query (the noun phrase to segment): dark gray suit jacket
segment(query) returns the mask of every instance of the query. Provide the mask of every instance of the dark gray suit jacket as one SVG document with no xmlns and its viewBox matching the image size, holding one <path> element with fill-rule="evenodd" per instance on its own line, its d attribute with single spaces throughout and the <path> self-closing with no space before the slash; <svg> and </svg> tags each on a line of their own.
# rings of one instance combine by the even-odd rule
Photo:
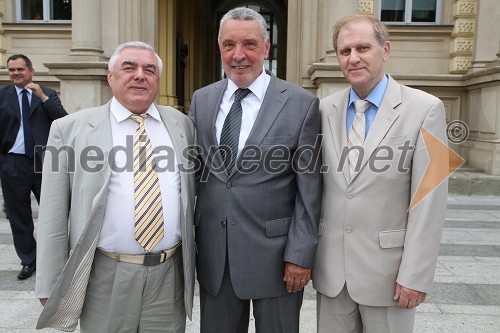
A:
<svg viewBox="0 0 500 333">
<path fill-rule="evenodd" d="M 195 92 L 191 104 L 190 117 L 195 124 L 200 152 L 201 170 L 199 174 L 195 220 L 197 252 L 197 276 L 201 287 L 212 295 L 217 295 L 220 289 L 224 270 L 227 250 L 232 284 L 237 296 L 242 299 L 255 299 L 281 296 L 287 293 L 283 279 L 285 261 L 311 268 L 313 264 L 318 239 L 317 232 L 320 211 L 322 182 L 320 172 L 320 123 L 318 98 L 301 88 L 272 76 L 263 103 L 251 132 L 231 174 L 226 173 L 216 139 L 215 123 L 224 91 L 227 85 L 227 79 L 214 83 Z"/>
</svg>

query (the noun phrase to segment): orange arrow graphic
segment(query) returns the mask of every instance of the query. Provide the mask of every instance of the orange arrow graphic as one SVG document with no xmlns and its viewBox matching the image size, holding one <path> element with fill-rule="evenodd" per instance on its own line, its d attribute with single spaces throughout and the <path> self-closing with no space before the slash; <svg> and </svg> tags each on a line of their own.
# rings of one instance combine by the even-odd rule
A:
<svg viewBox="0 0 500 333">
<path fill-rule="evenodd" d="M 438 138 L 423 127 L 420 130 L 423 137 L 429 158 L 429 162 L 420 183 L 410 204 L 409 210 L 413 209 L 420 202 L 431 192 L 444 181 L 457 169 L 466 161 L 463 158 L 457 154 Z"/>
</svg>

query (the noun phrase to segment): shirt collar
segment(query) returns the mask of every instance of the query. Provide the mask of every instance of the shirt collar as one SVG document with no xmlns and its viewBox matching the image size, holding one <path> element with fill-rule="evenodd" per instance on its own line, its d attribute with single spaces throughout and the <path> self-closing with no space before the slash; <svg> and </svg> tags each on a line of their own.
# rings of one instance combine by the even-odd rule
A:
<svg viewBox="0 0 500 333">
<path fill-rule="evenodd" d="M 131 112 L 118 102 L 118 101 L 114 96 L 111 101 L 110 108 L 110 110 L 113 115 L 118 123 L 119 123 L 129 118 L 133 113 Z M 149 106 L 149 107 L 146 112 L 149 116 L 161 122 L 161 118 L 158 109 L 157 109 L 155 104 L 154 103 Z"/>
<path fill-rule="evenodd" d="M 388 80 L 387 75 L 384 74 L 382 79 L 374 88 L 370 93 L 365 100 L 369 101 L 371 103 L 377 107 L 378 110 L 386 90 L 388 84 Z M 348 106 L 349 106 L 355 101 L 361 99 L 351 87 L 350 91 L 349 102 Z"/>
<path fill-rule="evenodd" d="M 15 89 L 16 89 L 17 95 L 21 94 L 21 93 L 24 89 L 25 88 L 19 88 L 18 86 L 14 85 Z M 31 95 L 32 92 L 31 89 L 27 88 L 26 89 L 27 90 L 29 95 Z"/>
<path fill-rule="evenodd" d="M 252 84 L 248 87 L 251 91 L 259 100 L 261 102 L 263 101 L 267 88 L 269 82 L 271 77 L 264 68 L 262 72 Z M 238 88 L 234 82 L 228 79 L 227 91 L 232 97 Z"/>
</svg>

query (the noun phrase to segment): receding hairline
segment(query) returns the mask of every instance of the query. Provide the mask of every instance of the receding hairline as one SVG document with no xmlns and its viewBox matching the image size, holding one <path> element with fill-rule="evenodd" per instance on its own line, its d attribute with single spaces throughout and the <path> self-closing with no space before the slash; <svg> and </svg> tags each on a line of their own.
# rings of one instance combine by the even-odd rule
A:
<svg viewBox="0 0 500 333">
<path fill-rule="evenodd" d="M 253 21 L 257 22 L 261 36 L 266 43 L 270 39 L 267 31 L 267 24 L 264 18 L 261 14 L 254 10 L 250 8 L 242 7 L 238 7 L 232 9 L 225 14 L 221 19 L 219 24 L 219 28 L 217 40 L 219 44 L 221 41 L 221 34 L 224 23 L 229 20 L 242 21 Z"/>
<path fill-rule="evenodd" d="M 370 15 L 356 14 L 355 15 L 349 16 L 344 17 L 337 21 L 333 27 L 332 42 L 334 50 L 337 51 L 338 45 L 338 37 L 340 32 L 343 28 L 347 28 L 352 25 L 361 22 L 365 22 L 371 25 L 374 35 L 377 40 L 382 47 L 387 40 L 388 42 L 389 33 L 387 27 L 375 17 Z"/>
</svg>

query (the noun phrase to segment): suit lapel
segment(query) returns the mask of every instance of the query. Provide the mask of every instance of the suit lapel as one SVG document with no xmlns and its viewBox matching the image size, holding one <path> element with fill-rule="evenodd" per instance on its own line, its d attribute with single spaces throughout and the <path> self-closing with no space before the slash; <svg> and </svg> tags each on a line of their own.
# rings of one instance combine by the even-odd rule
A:
<svg viewBox="0 0 500 333">
<path fill-rule="evenodd" d="M 188 146 L 185 130 L 184 128 L 180 126 L 178 120 L 174 117 L 162 106 L 157 106 L 158 111 L 159 109 L 160 116 L 171 138 L 173 144 L 177 162 L 176 163 L 183 166 L 184 170 L 188 170 L 189 166 L 187 164 L 188 162 L 181 152 Z M 188 189 L 187 176 L 187 172 L 180 172 L 181 182 L 181 197 L 182 211 L 183 213 L 182 217 L 186 216 L 187 212 L 188 202 L 188 192 L 182 189 Z M 184 235 L 186 232 L 184 229 L 183 231 Z"/>
<path fill-rule="evenodd" d="M 36 95 L 32 93 L 31 99 L 30 110 L 30 117 L 39 105 L 40 105 L 41 101 Z"/>
<path fill-rule="evenodd" d="M 337 99 L 333 100 L 331 104 L 326 107 L 330 109 L 327 118 L 331 136 L 333 141 L 338 160 L 341 162 L 342 154 L 347 146 L 347 133 L 346 129 L 347 115 L 347 105 L 348 99 L 349 89 L 346 89 L 344 93 L 340 95 Z M 350 178 L 349 171 L 348 167 L 342 166 L 342 170 L 346 183 L 348 183 Z"/>
<path fill-rule="evenodd" d="M 21 114 L 18 96 L 14 85 L 11 85 L 9 89 L 8 90 L 8 102 L 10 106 L 11 110 L 13 110 L 17 119 L 21 122 Z"/>
<path fill-rule="evenodd" d="M 395 109 L 401 102 L 401 92 L 399 84 L 389 76 L 389 82 L 385 94 L 365 141 L 364 148 L 364 155 L 360 169 L 360 173 L 367 163 L 371 156 L 380 144 L 380 143 L 399 116 L 399 112 Z"/>
<path fill-rule="evenodd" d="M 285 92 L 287 89 L 285 85 L 273 75 L 271 74 L 271 79 L 258 114 L 245 145 L 246 146 L 254 145 L 258 146 L 266 136 L 274 122 L 283 108 L 288 98 Z M 235 163 L 241 163 L 242 156 L 240 155 Z M 233 172 L 237 169 L 238 168 L 234 168 Z"/>
<path fill-rule="evenodd" d="M 227 85 L 228 80 L 226 79 L 214 84 L 213 99 L 211 96 L 207 96 L 206 100 L 208 101 L 208 109 L 207 120 L 204 125 L 206 126 L 205 133 L 208 133 L 209 147 L 207 148 L 211 150 L 208 154 L 211 154 L 210 158 L 213 158 L 212 165 L 213 163 L 214 168 L 219 170 L 224 169 L 222 156 L 218 150 L 218 148 L 213 155 L 212 150 L 217 148 L 218 144 L 216 136 L 215 125 L 223 95 Z"/>
<path fill-rule="evenodd" d="M 109 161 L 109 154 L 113 145 L 112 138 L 110 116 L 110 102 L 109 102 L 101 107 L 95 112 L 93 117 L 90 118 L 88 122 L 89 126 L 89 131 L 86 137 L 87 145 L 99 147 L 104 152 L 104 167 L 99 172 L 106 179 L 110 177 L 111 172 L 109 164 L 105 162 Z"/>
</svg>

